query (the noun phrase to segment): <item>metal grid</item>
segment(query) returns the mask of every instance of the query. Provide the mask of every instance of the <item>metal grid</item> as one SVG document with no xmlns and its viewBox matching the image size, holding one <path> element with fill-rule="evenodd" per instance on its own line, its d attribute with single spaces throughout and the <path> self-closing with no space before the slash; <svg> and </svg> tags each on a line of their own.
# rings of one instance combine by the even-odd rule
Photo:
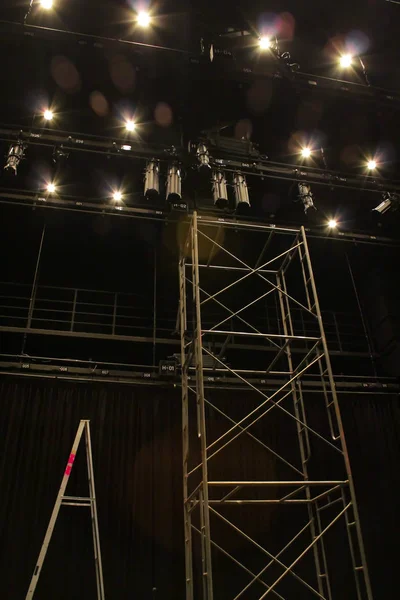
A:
<svg viewBox="0 0 400 600">
<path fill-rule="evenodd" d="M 183 245 L 179 265 L 182 380 L 182 414 L 185 538 L 186 600 L 238 598 L 321 598 L 327 600 L 346 597 L 373 600 L 347 448 L 305 231 L 247 224 L 199 217 L 195 212 L 190 220 L 186 241 Z M 220 391 L 205 397 L 204 361 L 213 360 L 215 367 L 237 378 L 249 390 L 236 405 Z M 232 338 L 250 339 L 253 344 L 268 345 L 275 353 L 262 368 L 241 369 L 241 359 L 228 354 Z M 275 295 L 281 321 L 263 329 L 252 323 L 253 306 Z M 273 377 L 278 375 L 285 381 L 273 393 L 266 393 L 254 381 L 253 376 Z M 312 322 L 312 335 L 298 330 L 292 317 L 294 307 Z M 310 399 L 301 381 L 311 374 L 320 380 L 320 392 Z M 221 556 L 236 566 L 241 575 L 224 581 Z M 244 460 L 249 444 L 259 448 L 263 458 L 250 465 Z M 209 307 L 216 304 L 226 313 L 209 326 Z M 263 526 L 267 520 L 274 521 L 267 536 Z M 241 543 L 232 542 L 232 536 L 239 538 Z M 259 239 L 261 252 L 255 253 Z M 189 374 L 195 369 L 195 382 Z"/>
</svg>

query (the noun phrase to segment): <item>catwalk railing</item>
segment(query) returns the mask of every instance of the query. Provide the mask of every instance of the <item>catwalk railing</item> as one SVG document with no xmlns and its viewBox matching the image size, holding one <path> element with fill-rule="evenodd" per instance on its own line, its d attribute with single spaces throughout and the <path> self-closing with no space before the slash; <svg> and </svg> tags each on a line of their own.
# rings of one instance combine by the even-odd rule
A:
<svg viewBox="0 0 400 600">
<path fill-rule="evenodd" d="M 0 327 L 7 327 L 45 330 L 114 336 L 172 337 L 176 330 L 176 311 L 165 309 L 159 302 L 155 319 L 152 305 L 145 296 L 139 294 L 39 285 L 36 290 L 32 290 L 32 285 L 9 282 L 0 282 Z M 323 316 L 326 334 L 331 351 L 347 353 L 368 353 L 368 344 L 359 314 L 329 311 L 324 311 Z M 270 331 L 281 332 L 283 327 L 278 305 L 273 301 L 258 307 L 252 321 Z M 318 328 L 311 318 L 300 309 L 294 308 L 291 314 L 300 335 L 312 332 L 316 336 Z M 211 327 L 223 313 L 217 305 L 211 314 L 204 318 L 204 328 Z M 241 344 L 240 336 L 231 335 L 230 345 Z M 224 326 L 234 331 L 233 319 L 229 319 Z"/>
<path fill-rule="evenodd" d="M 305 598 L 373 600 L 355 492 L 325 331 L 304 228 L 297 232 L 280 232 L 271 228 L 229 227 L 209 218 L 199 219 L 195 213 L 189 225 L 187 238 L 182 248 L 179 270 L 182 383 L 182 409 L 186 599 L 221 600 L 227 598 Z M 245 357 L 235 355 L 227 345 L 217 349 L 209 339 L 229 340 L 233 336 L 257 341 L 274 349 L 262 371 L 271 376 L 279 375 L 283 380 L 274 392 L 265 391 L 250 378 L 242 367 Z M 211 396 L 205 390 L 205 357 L 210 358 L 244 385 L 243 402 L 232 402 L 228 396 L 218 391 Z M 253 321 L 254 307 L 267 297 L 276 297 L 280 313 L 280 325 L 273 323 L 270 329 Z M 311 374 L 320 380 L 318 394 L 309 395 L 304 379 Z M 218 317 L 210 327 L 210 308 L 214 303 L 225 310 L 225 318 Z M 231 568 L 223 578 L 221 557 L 230 559 L 240 574 L 233 576 Z M 261 237 L 261 253 L 256 261 L 257 236 Z M 208 255 L 207 265 L 214 269 L 204 268 L 199 256 Z M 299 309 L 303 312 L 303 321 L 293 317 Z M 250 361 L 256 360 L 253 353 L 248 353 Z M 230 321 L 235 325 L 233 331 L 227 325 Z M 196 377 L 190 378 L 194 364 Z"/>
</svg>

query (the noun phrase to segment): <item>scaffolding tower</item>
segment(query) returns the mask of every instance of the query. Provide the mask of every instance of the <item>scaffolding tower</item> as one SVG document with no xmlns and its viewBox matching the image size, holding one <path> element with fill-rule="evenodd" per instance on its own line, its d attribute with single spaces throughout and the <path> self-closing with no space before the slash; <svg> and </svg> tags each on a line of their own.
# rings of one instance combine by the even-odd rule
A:
<svg viewBox="0 0 400 600">
<path fill-rule="evenodd" d="M 227 598 L 307 598 L 373 600 L 350 464 L 305 230 L 292 229 L 200 216 L 195 212 L 189 219 L 179 261 L 184 505 L 186 600 L 221 600 Z M 204 389 L 216 373 L 224 373 L 243 389 L 239 400 L 225 391 Z M 249 352 L 235 352 L 234 339 L 247 340 Z M 318 378 L 318 389 L 308 393 L 307 380 Z"/>
</svg>

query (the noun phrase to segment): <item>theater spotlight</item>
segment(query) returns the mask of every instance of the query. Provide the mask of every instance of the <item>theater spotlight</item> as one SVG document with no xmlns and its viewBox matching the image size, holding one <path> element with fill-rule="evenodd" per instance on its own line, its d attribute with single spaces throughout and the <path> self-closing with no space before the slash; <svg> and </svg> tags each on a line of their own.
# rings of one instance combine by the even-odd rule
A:
<svg viewBox="0 0 400 600">
<path fill-rule="evenodd" d="M 51 194 L 56 192 L 56 187 L 54 183 L 48 183 L 46 188 L 48 193 L 50 193 Z"/>
<path fill-rule="evenodd" d="M 328 221 L 328 227 L 331 229 L 335 229 L 337 226 L 337 221 L 334 219 L 332 219 Z"/>
<path fill-rule="evenodd" d="M 155 160 L 151 160 L 147 162 L 146 166 L 144 184 L 144 194 L 146 198 L 153 198 L 158 197 L 159 193 L 159 162 Z"/>
<path fill-rule="evenodd" d="M 46 109 L 43 113 L 43 118 L 47 121 L 51 121 L 53 119 L 54 115 L 52 111 L 48 109 Z"/>
<path fill-rule="evenodd" d="M 264 36 L 259 39 L 259 48 L 262 50 L 266 50 L 271 48 L 272 47 L 272 43 L 269 37 Z"/>
<path fill-rule="evenodd" d="M 391 209 L 397 210 L 400 206 L 400 198 L 397 194 L 393 193 L 386 192 L 382 194 L 382 202 L 376 207 L 372 210 L 382 214 Z"/>
<path fill-rule="evenodd" d="M 374 160 L 372 159 L 367 162 L 367 166 L 368 170 L 375 170 L 377 167 L 377 162 Z"/>
<path fill-rule="evenodd" d="M 225 208 L 228 204 L 228 195 L 226 179 L 224 173 L 220 171 L 213 171 L 212 176 L 212 185 L 214 205 L 220 209 Z"/>
<path fill-rule="evenodd" d="M 119 191 L 114 191 L 113 194 L 113 200 L 117 202 L 120 202 L 122 199 L 122 193 Z"/>
<path fill-rule="evenodd" d="M 17 173 L 17 169 L 21 160 L 23 159 L 26 147 L 28 147 L 23 142 L 19 141 L 10 146 L 7 157 L 6 163 L 4 169 L 6 171 L 13 171 L 15 176 Z"/>
<path fill-rule="evenodd" d="M 55 146 L 53 150 L 52 158 L 54 163 L 57 164 L 62 164 L 67 160 L 69 156 L 69 152 L 65 151 L 62 146 L 59 147 Z"/>
<path fill-rule="evenodd" d="M 53 6 L 53 0 L 40 0 L 40 4 L 42 8 L 47 9 L 47 10 L 52 8 Z"/>
<path fill-rule="evenodd" d="M 304 182 L 300 182 L 298 185 L 298 189 L 299 193 L 298 198 L 303 204 L 304 208 L 304 211 L 306 214 L 309 208 L 313 208 L 316 210 L 313 200 L 313 196 L 310 185 Z"/>
<path fill-rule="evenodd" d="M 309 158 L 311 156 L 312 152 L 310 148 L 306 147 L 303 147 L 301 151 L 301 156 L 304 158 Z"/>
<path fill-rule="evenodd" d="M 136 129 L 136 125 L 134 121 L 132 120 L 127 120 L 125 123 L 125 127 L 127 131 L 132 132 Z"/>
<path fill-rule="evenodd" d="M 167 185 L 166 192 L 166 198 L 168 203 L 172 204 L 180 202 L 181 198 L 181 172 L 179 166 L 176 164 L 171 164 L 168 169 Z"/>
<path fill-rule="evenodd" d="M 142 11 L 138 13 L 137 17 L 137 21 L 138 25 L 145 28 L 149 26 L 151 21 L 151 17 L 146 11 Z"/>
<path fill-rule="evenodd" d="M 250 207 L 250 203 L 249 196 L 246 179 L 244 175 L 240 173 L 235 173 L 233 177 L 233 184 L 235 199 L 235 204 L 237 212 L 247 212 Z"/>
<path fill-rule="evenodd" d="M 352 66 L 353 62 L 353 57 L 349 54 L 345 54 L 339 57 L 339 63 L 342 68 L 348 68 Z"/>
<path fill-rule="evenodd" d="M 203 143 L 199 143 L 197 147 L 197 156 L 199 163 L 199 169 L 206 168 L 210 168 L 210 159 L 209 152 L 207 146 Z"/>
</svg>

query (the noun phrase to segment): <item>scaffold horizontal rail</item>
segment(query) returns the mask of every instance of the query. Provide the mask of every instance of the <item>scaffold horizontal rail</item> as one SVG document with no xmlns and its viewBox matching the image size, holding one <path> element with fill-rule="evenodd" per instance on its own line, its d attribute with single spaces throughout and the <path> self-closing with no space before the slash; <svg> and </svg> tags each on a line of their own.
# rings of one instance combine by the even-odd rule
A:
<svg viewBox="0 0 400 600">
<path fill-rule="evenodd" d="M 218 487 L 227 486 L 262 486 L 305 486 L 333 486 L 348 485 L 348 480 L 336 481 L 324 481 L 299 480 L 295 481 L 209 481 L 208 484 L 210 486 L 220 486 Z"/>
<path fill-rule="evenodd" d="M 251 332 L 243 332 L 220 330 L 209 329 L 207 330 L 202 330 L 201 333 L 204 334 L 215 334 L 236 336 L 249 337 L 265 337 L 277 339 L 287 339 L 305 341 L 312 341 L 317 342 L 321 341 L 321 337 L 305 336 L 300 336 L 285 334 L 274 334 L 259 332 L 261 333 Z"/>
</svg>

